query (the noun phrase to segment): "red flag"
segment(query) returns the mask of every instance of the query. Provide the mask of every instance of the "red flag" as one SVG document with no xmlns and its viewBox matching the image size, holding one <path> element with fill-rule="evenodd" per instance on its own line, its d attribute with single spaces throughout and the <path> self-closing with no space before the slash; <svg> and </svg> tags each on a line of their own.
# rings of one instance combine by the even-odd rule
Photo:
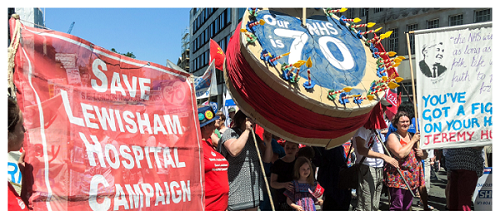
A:
<svg viewBox="0 0 500 220">
<path fill-rule="evenodd" d="M 398 105 L 397 94 L 395 90 L 387 89 L 385 96 L 384 96 L 388 102 L 392 104 L 392 106 L 390 107 L 386 107 L 386 109 L 385 113 L 388 119 L 391 120 L 397 112 L 398 108 Z"/>
<path fill-rule="evenodd" d="M 371 110 L 370 115 L 367 121 L 364 125 L 365 128 L 368 129 L 383 129 L 387 128 L 387 124 L 385 122 L 382 110 L 382 107 L 380 101 L 375 107 Z"/>
<path fill-rule="evenodd" d="M 223 64 L 225 57 L 224 53 L 220 46 L 212 39 L 210 39 L 210 62 L 213 60 L 215 60 L 215 68 L 220 69 L 218 70 L 223 70 Z"/>
</svg>

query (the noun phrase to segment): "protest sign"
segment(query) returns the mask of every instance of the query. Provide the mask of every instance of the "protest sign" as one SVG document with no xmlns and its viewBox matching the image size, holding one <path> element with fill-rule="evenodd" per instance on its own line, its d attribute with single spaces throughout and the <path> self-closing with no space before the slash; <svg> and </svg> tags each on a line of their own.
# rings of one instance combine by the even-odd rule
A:
<svg viewBox="0 0 500 220">
<path fill-rule="evenodd" d="M 417 90 L 419 119 L 421 123 L 421 139 L 420 144 L 423 149 L 472 147 L 490 145 L 492 137 L 492 76 L 493 72 L 492 63 L 492 22 L 486 23 L 435 29 L 415 31 L 415 45 Z"/>
<path fill-rule="evenodd" d="M 485 167 L 483 173 L 483 174 L 478 180 L 472 198 L 474 205 L 474 211 L 492 211 L 492 200 L 493 195 L 492 191 L 493 187 L 492 167 Z"/>
<path fill-rule="evenodd" d="M 202 76 L 194 78 L 194 82 L 196 94 L 197 99 L 209 98 L 212 95 L 217 95 L 217 85 L 216 78 L 215 65 L 213 60 L 212 62 Z"/>
<path fill-rule="evenodd" d="M 29 182 L 30 202 L 35 210 L 87 211 L 140 210 L 203 210 L 203 176 L 201 143 L 194 88 L 189 74 L 170 69 L 157 64 L 133 59 L 114 53 L 80 38 L 68 34 L 22 26 L 20 45 L 16 53 L 14 81 L 18 91 L 17 98 L 24 118 L 27 131 L 24 142 L 25 160 L 31 168 L 31 172 L 23 174 L 23 178 Z M 10 27 L 15 26 L 13 18 Z"/>
</svg>

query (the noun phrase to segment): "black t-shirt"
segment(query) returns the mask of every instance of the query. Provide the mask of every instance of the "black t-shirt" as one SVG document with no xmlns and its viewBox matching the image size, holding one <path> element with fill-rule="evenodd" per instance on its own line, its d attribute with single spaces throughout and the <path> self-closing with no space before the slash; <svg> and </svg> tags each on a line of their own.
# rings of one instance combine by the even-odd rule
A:
<svg viewBox="0 0 500 220">
<path fill-rule="evenodd" d="M 278 175 L 277 182 L 291 182 L 293 179 L 293 175 L 295 160 L 289 163 L 285 162 L 281 159 L 275 161 L 273 165 L 271 167 L 271 173 Z M 286 203 L 286 196 L 282 193 L 284 193 L 286 189 L 282 188 L 283 189 L 275 189 L 276 194 L 275 192 L 274 198 L 275 202 Z"/>
</svg>

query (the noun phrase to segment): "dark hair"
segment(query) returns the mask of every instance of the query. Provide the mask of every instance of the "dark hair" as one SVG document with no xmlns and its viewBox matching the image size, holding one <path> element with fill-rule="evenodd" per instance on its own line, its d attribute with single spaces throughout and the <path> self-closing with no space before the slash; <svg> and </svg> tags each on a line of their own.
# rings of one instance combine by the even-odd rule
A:
<svg viewBox="0 0 500 220">
<path fill-rule="evenodd" d="M 244 120 L 248 117 L 240 110 L 238 110 L 234 116 L 233 119 L 233 124 L 232 128 L 234 129 L 235 128 L 239 128 L 237 129 L 241 128 L 241 125 L 246 121 Z"/>
<path fill-rule="evenodd" d="M 10 133 L 14 132 L 15 128 L 19 122 L 20 121 L 19 108 L 16 100 L 9 96 L 8 99 L 8 132 Z"/>
<path fill-rule="evenodd" d="M 412 103 L 410 102 L 403 102 L 398 108 L 398 113 L 399 111 L 403 111 L 407 113 L 408 113 L 410 119 L 414 117 L 414 107 Z"/>
<path fill-rule="evenodd" d="M 307 158 L 302 156 L 296 159 L 294 166 L 294 179 L 297 180 L 300 178 L 300 168 L 303 164 L 307 163 L 309 165 L 310 169 L 310 173 L 308 177 L 307 178 L 307 182 L 311 185 L 313 185 L 315 181 L 314 175 L 315 175 L 311 161 Z"/>
<path fill-rule="evenodd" d="M 226 117 L 223 112 L 220 111 L 216 113 L 216 116 L 219 116 L 221 121 L 225 121 L 226 119 Z"/>
<path fill-rule="evenodd" d="M 313 159 L 315 157 L 315 153 L 313 148 L 309 146 L 304 147 L 300 148 L 298 152 L 297 153 L 297 157 L 301 157 L 301 156 L 305 157 L 309 159 Z"/>
<path fill-rule="evenodd" d="M 398 124 L 400 118 L 404 116 L 408 117 L 410 120 L 410 125 L 411 123 L 411 118 L 410 118 L 408 113 L 404 111 L 398 111 L 391 122 L 394 127 L 397 128 L 397 124 Z"/>
</svg>

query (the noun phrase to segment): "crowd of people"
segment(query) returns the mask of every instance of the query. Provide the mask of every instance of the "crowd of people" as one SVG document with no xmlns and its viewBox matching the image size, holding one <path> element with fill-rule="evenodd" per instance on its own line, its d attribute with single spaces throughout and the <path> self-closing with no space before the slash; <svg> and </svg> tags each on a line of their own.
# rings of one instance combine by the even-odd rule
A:
<svg viewBox="0 0 500 220">
<path fill-rule="evenodd" d="M 439 160 L 435 156 L 446 158 L 446 166 L 448 173 L 448 184 L 446 188 L 447 209 L 467 211 L 471 210 L 471 198 L 478 179 L 483 173 L 482 147 L 470 148 L 448 149 L 441 154 L 442 151 L 422 150 L 418 144 L 420 136 L 412 126 L 413 113 L 402 106 L 392 120 L 387 123 L 388 129 L 370 129 L 363 126 L 357 130 L 349 142 L 343 145 L 327 150 L 323 147 L 307 146 L 280 138 L 263 129 L 241 111 L 231 108 L 227 117 L 231 122 L 229 127 L 226 126 L 226 115 L 221 112 L 215 113 L 210 106 L 198 106 L 198 115 L 204 159 L 205 182 L 204 180 L 205 211 L 255 211 L 259 210 L 294 211 L 316 211 L 319 206 L 322 211 L 375 211 L 379 210 L 380 198 L 384 189 L 388 192 L 390 200 L 389 210 L 402 211 L 410 210 L 414 198 L 418 195 L 424 210 L 433 210 L 432 206 L 428 205 L 428 193 L 430 181 L 426 179 L 425 169 L 431 170 Z M 8 109 L 8 151 L 18 151 L 22 148 L 24 136 L 23 115 L 14 99 L 9 98 Z M 338 188 L 340 169 L 358 163 L 358 183 L 355 189 Z M 8 182 L 8 210 L 28 210 L 26 199 Z M 382 99 L 381 104 L 383 110 L 391 104 Z M 24 153 L 19 160 L 19 168 L 24 167 Z M 350 208 L 352 198 L 357 199 L 357 206 Z"/>
</svg>

